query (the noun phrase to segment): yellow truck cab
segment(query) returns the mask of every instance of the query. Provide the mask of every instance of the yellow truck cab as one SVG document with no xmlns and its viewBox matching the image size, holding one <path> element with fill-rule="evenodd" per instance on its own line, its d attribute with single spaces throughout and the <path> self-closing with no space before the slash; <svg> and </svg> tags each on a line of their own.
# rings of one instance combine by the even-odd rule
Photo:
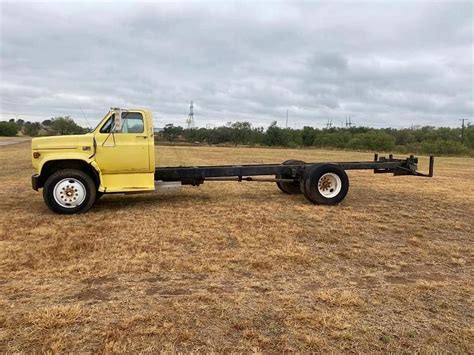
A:
<svg viewBox="0 0 474 355">
<path fill-rule="evenodd" d="M 103 193 L 134 192 L 154 191 L 155 187 L 154 182 L 155 160 L 154 151 L 154 135 L 152 113 L 145 109 L 111 109 L 92 132 L 82 135 L 59 136 L 36 138 L 32 139 L 32 160 L 35 173 L 32 178 L 33 189 L 43 188 L 43 196 L 46 203 L 53 211 L 61 213 L 73 213 L 88 210 Z"/>
<path fill-rule="evenodd" d="M 32 177 L 32 186 L 35 191 L 43 187 L 43 198 L 48 207 L 56 213 L 70 214 L 84 212 L 91 208 L 96 200 L 106 193 L 130 193 L 155 191 L 155 186 L 167 189 L 176 187 L 183 184 L 197 186 L 206 181 L 247 181 L 274 182 L 283 193 L 290 194 L 303 194 L 306 199 L 314 204 L 331 205 L 340 203 L 348 192 L 350 182 L 345 170 L 365 169 L 372 170 L 376 173 L 392 173 L 396 175 L 433 176 L 434 157 L 430 157 L 429 174 L 424 174 L 417 171 L 418 158 L 413 156 L 403 159 L 395 159 L 390 154 L 388 158 L 375 156 L 373 161 L 351 162 L 325 162 L 307 163 L 297 160 L 287 160 L 280 164 L 240 165 L 173 167 L 155 167 L 153 121 L 151 111 L 144 109 L 126 109 L 112 108 L 91 133 L 80 135 L 36 138 L 32 140 L 32 160 L 35 173 Z"/>
</svg>

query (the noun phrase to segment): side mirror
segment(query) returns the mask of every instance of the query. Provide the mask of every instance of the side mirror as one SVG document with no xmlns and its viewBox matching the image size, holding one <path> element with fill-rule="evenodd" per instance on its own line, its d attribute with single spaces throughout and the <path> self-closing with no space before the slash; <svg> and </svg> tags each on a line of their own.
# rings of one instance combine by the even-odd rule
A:
<svg viewBox="0 0 474 355">
<path fill-rule="evenodd" d="M 113 131 L 116 132 L 120 132 L 122 129 L 122 110 L 119 108 L 113 108 L 112 110 L 114 113 L 114 124 Z"/>
</svg>

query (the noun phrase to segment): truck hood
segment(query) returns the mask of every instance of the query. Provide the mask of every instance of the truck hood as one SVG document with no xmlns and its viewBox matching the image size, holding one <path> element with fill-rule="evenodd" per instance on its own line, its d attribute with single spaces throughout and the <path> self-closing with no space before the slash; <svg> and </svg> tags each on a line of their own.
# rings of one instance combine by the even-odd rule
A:
<svg viewBox="0 0 474 355">
<path fill-rule="evenodd" d="M 32 151 L 45 150 L 81 150 L 79 151 L 87 150 L 92 152 L 94 150 L 93 143 L 93 134 L 90 133 L 82 135 L 74 135 L 56 136 L 44 137 L 36 138 L 32 139 Z"/>
</svg>

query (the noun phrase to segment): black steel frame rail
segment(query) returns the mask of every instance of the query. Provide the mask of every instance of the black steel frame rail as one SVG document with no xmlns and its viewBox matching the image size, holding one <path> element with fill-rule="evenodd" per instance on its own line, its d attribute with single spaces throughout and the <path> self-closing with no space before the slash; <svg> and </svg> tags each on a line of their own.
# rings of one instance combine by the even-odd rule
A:
<svg viewBox="0 0 474 355">
<path fill-rule="evenodd" d="M 395 175 L 433 176 L 434 157 L 430 157 L 430 166 L 428 174 L 424 174 L 417 171 L 418 158 L 413 156 L 403 159 L 394 159 L 392 155 L 387 158 L 383 157 L 379 158 L 376 153 L 373 161 L 351 162 L 322 162 L 287 165 L 277 164 L 229 165 L 215 166 L 198 166 L 176 167 L 159 167 L 155 169 L 155 181 L 179 181 L 185 184 L 197 185 L 209 178 L 220 178 L 233 177 L 240 181 L 245 180 L 249 181 L 253 179 L 245 178 L 252 176 L 279 175 L 290 176 L 296 180 L 302 177 L 306 168 L 316 165 L 327 164 L 332 164 L 337 165 L 345 170 L 374 170 L 375 173 L 392 173 Z"/>
</svg>

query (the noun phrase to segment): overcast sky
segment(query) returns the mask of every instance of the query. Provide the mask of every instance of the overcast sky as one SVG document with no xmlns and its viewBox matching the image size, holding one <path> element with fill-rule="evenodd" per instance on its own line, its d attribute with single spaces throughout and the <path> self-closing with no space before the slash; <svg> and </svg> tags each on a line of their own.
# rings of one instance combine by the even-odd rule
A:
<svg viewBox="0 0 474 355">
<path fill-rule="evenodd" d="M 229 121 L 246 120 L 257 126 L 267 126 L 274 120 L 284 127 L 287 108 L 289 112 L 289 126 L 299 128 L 305 125 L 323 127 L 329 118 L 338 126 L 348 117 L 357 125 L 380 127 L 407 127 L 414 125 L 457 126 L 460 118 L 474 118 L 474 81 L 473 64 L 474 10 L 472 2 L 416 2 L 396 1 L 374 2 L 174 2 L 57 2 L 29 3 L 13 1 L 1 3 L 0 61 L 0 120 L 15 117 L 37 120 L 68 114 L 82 124 L 94 126 L 112 106 L 127 107 L 146 107 L 154 110 L 156 126 L 172 123 L 184 126 L 191 98 L 195 105 L 196 126 L 221 125 Z"/>
</svg>

